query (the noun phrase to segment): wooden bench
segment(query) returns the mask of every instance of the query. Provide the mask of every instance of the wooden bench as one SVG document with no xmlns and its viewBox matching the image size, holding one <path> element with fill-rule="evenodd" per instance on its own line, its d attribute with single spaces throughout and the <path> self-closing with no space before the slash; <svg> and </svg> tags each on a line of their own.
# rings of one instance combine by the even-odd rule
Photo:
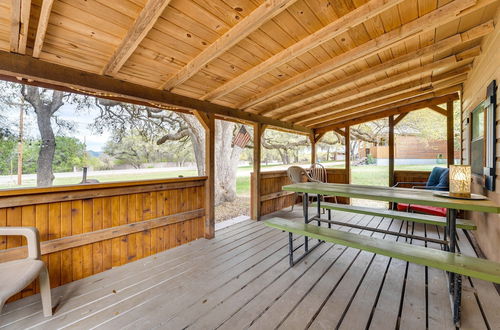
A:
<svg viewBox="0 0 500 330">
<path fill-rule="evenodd" d="M 322 209 L 342 211 L 367 215 L 378 216 L 401 220 L 441 226 L 446 226 L 446 218 L 438 216 L 415 213 L 397 211 L 375 208 L 364 207 L 324 202 L 320 203 Z M 456 219 L 456 227 L 459 228 L 469 230 L 477 230 L 476 226 L 472 221 L 463 219 Z M 313 203 L 311 206 L 317 207 L 317 203 Z"/>
<path fill-rule="evenodd" d="M 457 274 L 464 275 L 500 284 L 500 263 L 493 262 L 488 260 L 463 255 L 406 243 L 396 242 L 327 228 L 314 225 L 296 222 L 279 218 L 273 218 L 264 222 L 267 226 L 279 229 L 294 234 L 301 235 L 327 242 L 338 244 L 345 246 L 367 251 L 417 264 L 427 266 Z"/>
</svg>

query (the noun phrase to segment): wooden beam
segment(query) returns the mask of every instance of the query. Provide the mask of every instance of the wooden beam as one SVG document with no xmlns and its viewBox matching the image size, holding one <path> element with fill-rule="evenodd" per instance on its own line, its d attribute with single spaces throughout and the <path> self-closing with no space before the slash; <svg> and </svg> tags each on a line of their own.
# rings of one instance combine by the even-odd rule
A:
<svg viewBox="0 0 500 330">
<path fill-rule="evenodd" d="M 346 133 L 340 128 L 333 128 L 333 132 L 334 131 L 341 135 L 341 136 L 345 136 Z"/>
<path fill-rule="evenodd" d="M 447 74 L 442 76 L 436 76 L 436 82 L 430 82 L 435 78 L 427 78 L 408 83 L 368 95 L 369 96 L 359 98 L 359 106 L 356 99 L 331 107 L 329 111 L 323 110 L 318 114 L 310 114 L 311 119 L 307 119 L 296 121 L 305 126 L 313 126 L 318 124 L 354 113 L 365 112 L 370 109 L 378 108 L 390 104 L 401 102 L 407 102 L 405 100 L 417 97 L 424 99 L 428 93 L 435 92 L 460 84 L 465 81 L 467 77 L 467 73 L 462 73 L 447 79 L 441 80 L 441 78 L 447 78 Z"/>
<path fill-rule="evenodd" d="M 429 108 L 430 109 L 442 115 L 447 116 L 447 110 L 446 110 L 442 108 L 437 105 L 433 105 L 429 106 Z"/>
<path fill-rule="evenodd" d="M 449 101 L 450 100 L 455 100 L 459 98 L 458 94 L 456 92 L 455 94 L 451 94 L 410 104 L 403 106 L 388 109 L 369 115 L 362 116 L 358 118 L 354 118 L 343 121 L 325 126 L 317 128 L 316 129 L 317 132 L 327 132 L 335 129 L 341 127 L 354 125 L 379 119 L 387 117 L 391 115 L 395 115 L 422 109 L 427 107 L 432 104 L 441 104 Z"/>
<path fill-rule="evenodd" d="M 317 161 L 316 143 L 317 142 L 315 137 L 314 134 L 312 135 L 310 135 L 309 138 L 311 145 L 311 164 L 315 164 Z"/>
<path fill-rule="evenodd" d="M 448 167 L 454 164 L 454 117 L 453 100 L 449 100 L 446 102 L 447 122 L 447 161 Z"/>
<path fill-rule="evenodd" d="M 22 0 L 11 0 L 11 13 L 10 22 L 11 26 L 10 33 L 10 52 L 18 52 L 19 46 L 19 40 L 21 20 L 21 6 Z"/>
<path fill-rule="evenodd" d="M 345 167 L 347 174 L 348 178 L 348 182 L 346 183 L 351 183 L 351 166 L 350 157 L 351 159 L 350 150 L 350 126 L 346 126 L 344 130 L 345 152 Z"/>
<path fill-rule="evenodd" d="M 458 33 L 436 43 L 390 60 L 341 79 L 335 80 L 325 85 L 305 93 L 301 93 L 295 96 L 287 97 L 285 101 L 273 103 L 254 113 L 270 115 L 281 112 L 294 106 L 300 106 L 309 100 L 330 92 L 335 89 L 358 80 L 372 77 L 388 70 L 395 69 L 404 64 L 408 64 L 416 59 L 419 59 L 424 62 L 428 58 L 440 54 L 464 43 L 484 36 L 493 31 L 495 27 L 492 20 L 475 27 L 462 33 Z M 337 71 L 345 66 L 334 70 Z"/>
<path fill-rule="evenodd" d="M 146 4 L 132 26 L 128 31 L 125 37 L 115 51 L 107 65 L 103 68 L 102 73 L 106 75 L 113 75 L 117 73 L 149 32 L 170 2 L 172 0 L 149 0 Z"/>
<path fill-rule="evenodd" d="M 297 57 L 346 32 L 356 26 L 378 15 L 384 11 L 397 5 L 403 0 L 371 0 L 346 14 L 319 30 L 309 35 L 298 42 L 285 49 L 257 65 L 235 78 L 206 94 L 202 99 L 211 100 L 219 98 L 231 92 L 241 86 L 265 74 Z"/>
<path fill-rule="evenodd" d="M 404 113 L 400 114 L 395 118 L 394 119 L 394 125 L 396 125 L 410 113 L 408 112 L 409 113 Z"/>
<path fill-rule="evenodd" d="M 437 97 L 454 93 L 460 90 L 460 87 L 465 78 L 462 78 L 461 80 L 452 85 L 447 85 L 437 88 L 421 89 L 414 92 L 403 93 L 397 97 L 393 97 L 372 103 L 367 106 L 363 106 L 351 108 L 335 113 L 330 116 L 326 117 L 314 124 L 307 125 L 313 128 L 319 126 L 326 126 L 336 122 L 340 122 L 349 119 L 383 111 L 387 109 L 410 104 L 416 102 L 428 100 Z"/>
<path fill-rule="evenodd" d="M 215 237 L 215 118 L 213 114 L 208 114 L 198 111 L 193 112 L 205 129 L 205 175 L 207 178 L 205 185 L 205 223 L 204 230 L 205 238 L 210 239 Z"/>
<path fill-rule="evenodd" d="M 389 88 L 387 87 L 411 79 L 423 77 L 430 77 L 434 70 L 446 68 L 457 64 L 456 57 L 452 55 L 435 62 L 432 62 L 422 66 L 417 67 L 408 71 L 404 71 L 398 74 L 370 83 L 361 85 L 357 88 L 352 88 L 342 93 L 335 94 L 325 99 L 321 99 L 308 105 L 291 110 L 287 110 L 285 114 L 275 117 L 278 119 L 287 120 L 299 118 L 295 121 L 299 122 L 304 119 L 308 119 L 324 114 L 328 114 L 332 105 L 338 104 L 347 99 L 357 96 L 358 104 L 362 104 L 363 101 L 359 100 L 362 95 L 370 94 L 377 91 L 381 91 L 384 96 L 397 93 L 413 87 L 420 87 L 420 84 L 414 80 L 412 82 Z M 372 100 L 370 96 L 364 96 L 365 102 Z"/>
<path fill-rule="evenodd" d="M 388 116 L 389 120 L 389 125 L 388 150 L 389 164 L 388 168 L 389 172 L 389 187 L 395 186 L 394 185 L 394 179 L 395 151 L 394 130 L 395 124 L 394 119 L 394 115 Z"/>
<path fill-rule="evenodd" d="M 25 54 L 28 36 L 29 27 L 29 23 L 31 4 L 31 0 L 11 0 L 11 16 L 10 47 L 10 51 L 16 53 Z"/>
<path fill-rule="evenodd" d="M 48 26 L 51 11 L 54 0 L 43 0 L 42 6 L 41 8 L 37 31 L 36 30 L 35 42 L 33 50 L 33 57 L 39 58 L 42 50 Z"/>
<path fill-rule="evenodd" d="M 120 97 L 133 103 L 138 102 L 148 103 L 152 106 L 172 106 L 184 109 L 191 109 L 222 116 L 239 119 L 250 122 L 257 122 L 292 131 L 309 134 L 313 131 L 307 128 L 266 117 L 253 114 L 225 106 L 184 96 L 161 90 L 147 87 L 113 78 L 79 70 L 39 60 L 31 57 L 0 51 L 0 75 L 30 79 L 36 82 L 51 84 L 55 87 L 70 88 L 78 92 L 85 91 L 95 93 L 100 93 L 100 97 L 109 98 Z"/>
<path fill-rule="evenodd" d="M 197 73 L 207 64 L 225 52 L 259 28 L 265 23 L 277 15 L 298 0 L 267 0 L 246 17 L 220 37 L 213 43 L 206 48 L 186 65 L 164 83 L 161 86 L 162 89 L 170 90 L 186 81 Z"/>
<path fill-rule="evenodd" d="M 252 210 L 251 214 L 253 220 L 260 220 L 261 210 L 261 139 L 264 132 L 262 124 L 256 123 L 253 127 L 254 130 L 253 135 L 254 144 L 253 153 L 253 174 L 252 179 L 253 181 L 251 186 L 252 188 L 251 195 L 252 193 Z"/>
<path fill-rule="evenodd" d="M 477 0 L 457 0 L 442 6 L 435 10 L 400 27 L 384 34 L 361 45 L 341 54 L 287 80 L 269 88 L 248 100 L 238 105 L 237 108 L 244 109 L 265 101 L 272 97 L 289 90 L 303 83 L 310 81 L 344 65 L 353 61 L 373 55 L 389 49 L 403 43 L 421 33 L 429 31 L 463 16 L 463 11 L 468 8 L 476 4 Z"/>
</svg>

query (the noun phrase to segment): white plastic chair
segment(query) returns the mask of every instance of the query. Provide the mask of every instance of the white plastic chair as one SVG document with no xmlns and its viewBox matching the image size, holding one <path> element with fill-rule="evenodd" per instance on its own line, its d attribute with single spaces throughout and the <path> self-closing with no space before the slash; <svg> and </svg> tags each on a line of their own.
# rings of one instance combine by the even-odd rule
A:
<svg viewBox="0 0 500 330">
<path fill-rule="evenodd" d="M 0 263 L 0 313 L 7 299 L 19 292 L 32 282 L 38 277 L 40 285 L 40 290 L 44 316 L 52 316 L 52 308 L 50 288 L 49 274 L 44 262 L 40 258 L 40 243 L 38 230 L 33 227 L 0 227 L 0 235 L 9 236 L 24 236 L 27 240 L 28 254 L 27 258 Z"/>
</svg>

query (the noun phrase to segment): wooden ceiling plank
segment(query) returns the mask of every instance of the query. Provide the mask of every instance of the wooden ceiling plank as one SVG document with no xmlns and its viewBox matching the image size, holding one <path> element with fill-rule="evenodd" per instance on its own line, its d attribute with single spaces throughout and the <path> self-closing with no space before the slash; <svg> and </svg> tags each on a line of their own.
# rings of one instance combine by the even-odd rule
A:
<svg viewBox="0 0 500 330">
<path fill-rule="evenodd" d="M 462 33 L 458 33 L 436 43 L 390 60 L 357 73 L 353 75 L 349 75 L 342 79 L 336 80 L 323 86 L 301 94 L 289 98 L 285 101 L 271 106 L 261 111 L 255 111 L 259 114 L 271 116 L 274 114 L 279 113 L 295 105 L 299 106 L 309 99 L 320 96 L 344 85 L 361 79 L 365 79 L 385 71 L 393 69 L 401 65 L 406 64 L 419 58 L 425 58 L 429 56 L 434 56 L 449 50 L 464 43 L 484 36 L 493 31 L 494 27 L 493 21 L 491 20 Z"/>
<path fill-rule="evenodd" d="M 365 4 L 355 9 L 319 30 L 309 35 L 303 39 L 273 56 L 242 74 L 217 88 L 211 92 L 206 94 L 202 99 L 213 100 L 219 98 L 233 91 L 239 87 L 267 73 L 276 68 L 334 38 L 369 19 L 374 17 L 386 10 L 395 6 L 402 2 L 402 0 L 370 0 Z"/>
<path fill-rule="evenodd" d="M 29 28 L 30 13 L 31 7 L 31 0 L 22 0 L 21 3 L 20 14 L 19 37 L 18 48 L 17 52 L 21 54 L 25 54 L 26 52 Z"/>
<path fill-rule="evenodd" d="M 170 90 L 186 81 L 197 73 L 207 64 L 231 48 L 259 28 L 265 23 L 277 15 L 298 0 L 270 0 L 265 2 L 253 11 L 240 22 L 225 33 L 213 43 L 206 48 L 168 80 L 162 84 L 161 89 Z"/>
<path fill-rule="evenodd" d="M 293 120 L 298 123 L 305 121 L 316 120 L 321 120 L 320 118 L 331 113 L 332 108 L 341 108 L 357 102 L 357 106 L 372 101 L 383 96 L 394 95 L 405 91 L 432 85 L 438 81 L 447 79 L 453 76 L 460 75 L 469 70 L 469 65 L 474 58 L 451 63 L 450 65 L 429 67 L 425 66 L 411 70 L 407 76 L 403 75 L 395 75 L 393 80 L 391 81 L 390 77 L 383 80 L 362 86 L 358 89 L 353 89 L 326 99 L 323 103 L 319 102 L 314 103 L 312 107 L 305 107 L 303 111 L 299 109 L 295 110 L 295 114 L 284 116 L 273 117 L 280 120 Z M 392 86 L 399 82 L 408 80 L 412 80 L 395 86 Z M 435 69 L 436 67 L 440 69 L 442 73 L 436 74 Z M 414 74 L 420 69 L 422 70 L 422 74 Z M 357 96 L 356 100 L 351 98 Z M 343 102 L 344 99 L 351 99 Z"/>
<path fill-rule="evenodd" d="M 368 103 L 361 105 L 357 105 L 356 102 L 350 102 L 331 109 L 330 113 L 326 115 L 316 117 L 311 115 L 309 120 L 294 121 L 294 123 L 304 126 L 314 126 L 325 122 L 326 121 L 359 112 L 363 112 L 364 113 L 371 109 L 390 104 L 405 102 L 410 98 L 423 97 L 430 92 L 436 91 L 460 84 L 465 81 L 467 77 L 467 73 L 462 73 L 455 76 L 439 78 L 439 80 L 431 83 L 432 84 L 427 84 L 428 79 L 423 79 L 422 86 L 417 89 L 409 89 L 405 93 L 400 93 L 394 96 L 385 97 L 385 91 L 369 96 L 373 98 L 373 102 Z M 467 71 L 470 71 L 470 67 L 466 67 Z"/>
<path fill-rule="evenodd" d="M 324 113 L 328 113 L 328 108 L 335 104 L 341 103 L 345 99 L 361 94 L 369 93 L 370 91 L 383 89 L 390 85 L 400 82 L 400 81 L 431 74 L 434 70 L 448 67 L 457 63 L 456 57 L 452 55 L 441 60 L 427 64 L 399 74 L 375 82 L 360 86 L 359 88 L 353 88 L 343 93 L 333 95 L 325 99 L 321 99 L 315 102 L 293 110 L 289 110 L 283 115 L 275 117 L 284 120 L 290 120 L 299 117 L 299 120 L 306 116 L 310 118 L 311 115 L 320 115 Z M 325 108 L 327 110 L 320 111 Z"/>
<path fill-rule="evenodd" d="M 462 86 L 461 83 L 455 85 L 444 87 L 434 90 L 432 90 L 427 93 L 402 100 L 397 102 L 366 110 L 356 110 L 356 112 L 346 111 L 341 117 L 337 116 L 330 118 L 326 118 L 322 123 L 315 125 L 311 125 L 311 128 L 316 129 L 320 127 L 334 125 L 341 122 L 343 123 L 349 120 L 354 120 L 371 116 L 390 109 L 401 107 L 431 99 L 437 98 L 456 93 L 461 90 Z"/>
<path fill-rule="evenodd" d="M 18 52 L 19 46 L 20 27 L 21 23 L 21 8 L 22 0 L 11 0 L 11 18 L 10 25 L 11 23 L 10 40 L 10 52 Z"/>
<path fill-rule="evenodd" d="M 50 15 L 54 1 L 55 0 L 44 0 L 42 4 L 38 25 L 36 32 L 35 40 L 32 57 L 39 58 L 43 47 L 50 17 Z"/>
<path fill-rule="evenodd" d="M 102 71 L 103 74 L 112 76 L 117 73 L 152 28 L 170 2 L 172 0 L 149 0 L 144 7 L 132 26 L 128 31 L 125 37 L 120 44 L 107 64 Z"/>
<path fill-rule="evenodd" d="M 418 102 L 404 106 L 393 108 L 361 118 L 353 119 L 322 127 L 315 130 L 318 134 L 322 132 L 327 132 L 338 128 L 360 124 L 362 123 L 379 119 L 394 115 L 406 113 L 413 111 L 422 109 L 434 104 L 441 104 L 444 102 L 457 100 L 459 97 L 457 93 L 452 94 Z"/>
<path fill-rule="evenodd" d="M 276 127 L 307 134 L 311 134 L 313 130 L 267 117 L 253 114 L 225 106 L 180 95 L 165 91 L 128 82 L 111 77 L 75 69 L 39 60 L 32 57 L 0 51 L 0 75 L 19 77 L 37 82 L 42 83 L 93 93 L 101 93 L 100 97 L 114 98 L 121 98 L 133 103 L 140 102 L 149 104 L 154 107 L 172 106 L 184 109 L 191 109 L 222 116 L 229 117 Z"/>
<path fill-rule="evenodd" d="M 384 34 L 329 60 L 318 65 L 311 69 L 293 77 L 277 85 L 270 87 L 265 91 L 238 105 L 236 108 L 245 109 L 265 101 L 288 90 L 319 77 L 347 63 L 351 63 L 362 58 L 384 51 L 404 42 L 418 34 L 434 29 L 439 26 L 458 18 L 462 17 L 464 10 L 472 6 L 477 9 L 480 5 L 481 7 L 494 0 L 486 0 L 477 2 L 476 0 L 455 0 L 429 13 L 398 28 Z"/>
</svg>

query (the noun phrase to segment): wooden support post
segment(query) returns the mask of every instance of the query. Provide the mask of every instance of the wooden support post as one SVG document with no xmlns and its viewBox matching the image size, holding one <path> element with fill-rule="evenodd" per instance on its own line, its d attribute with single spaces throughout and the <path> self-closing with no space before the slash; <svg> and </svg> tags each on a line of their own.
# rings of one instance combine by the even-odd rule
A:
<svg viewBox="0 0 500 330">
<path fill-rule="evenodd" d="M 253 157 L 253 174 L 252 179 L 253 181 L 251 186 L 252 188 L 251 195 L 252 193 L 252 204 L 251 206 L 252 210 L 251 214 L 253 220 L 259 220 L 261 211 L 261 191 L 260 187 L 261 181 L 261 138 L 265 128 L 261 123 L 255 123 L 253 127 L 254 127 L 254 135 L 253 140 L 254 144 Z"/>
<path fill-rule="evenodd" d="M 205 174 L 207 177 L 205 188 L 205 237 L 209 239 L 215 237 L 215 116 L 212 114 L 208 114 L 197 111 L 194 111 L 196 116 L 205 129 Z"/>
<path fill-rule="evenodd" d="M 345 128 L 344 134 L 345 140 L 345 168 L 347 172 L 348 176 L 348 183 L 351 183 L 351 170 L 350 157 L 351 159 L 350 150 L 350 127 L 348 126 L 346 127 Z"/>
<path fill-rule="evenodd" d="M 449 101 L 445 104 L 447 105 L 446 109 L 447 113 L 447 163 L 448 167 L 454 164 L 454 120 L 453 101 Z"/>
<path fill-rule="evenodd" d="M 389 156 L 389 185 L 390 187 L 394 186 L 394 168 L 395 160 L 394 162 L 395 155 L 395 151 L 394 130 L 395 122 L 393 114 L 389 117 L 389 143 L 388 147 L 389 151 L 388 150 Z"/>
<path fill-rule="evenodd" d="M 316 143 L 316 139 L 314 134 L 313 134 L 309 136 L 311 144 L 311 164 L 315 164 L 317 161 Z"/>
</svg>

